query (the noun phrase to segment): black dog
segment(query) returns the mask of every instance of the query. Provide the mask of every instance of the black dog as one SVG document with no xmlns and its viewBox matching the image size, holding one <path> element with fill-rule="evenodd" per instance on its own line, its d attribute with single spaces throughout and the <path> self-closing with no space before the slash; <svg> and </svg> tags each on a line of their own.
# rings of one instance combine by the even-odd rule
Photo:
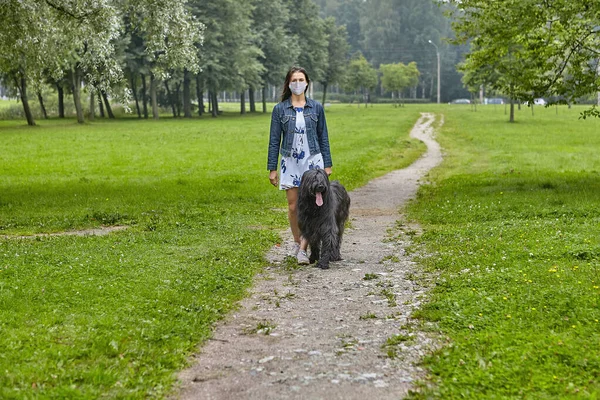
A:
<svg viewBox="0 0 600 400">
<path fill-rule="evenodd" d="M 329 261 L 341 261 L 340 248 L 345 222 L 349 217 L 350 198 L 345 188 L 337 180 L 330 183 L 327 173 L 322 169 L 312 169 L 305 172 L 302 177 L 300 186 L 297 206 L 299 227 L 302 235 L 308 242 L 311 249 L 309 260 L 313 263 L 318 260 L 318 267 L 324 269 L 329 268 Z"/>
</svg>

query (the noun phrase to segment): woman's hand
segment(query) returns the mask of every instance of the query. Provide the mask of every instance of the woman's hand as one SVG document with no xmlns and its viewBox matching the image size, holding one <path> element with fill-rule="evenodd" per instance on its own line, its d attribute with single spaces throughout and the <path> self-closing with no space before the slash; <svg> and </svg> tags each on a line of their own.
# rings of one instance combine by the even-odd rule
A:
<svg viewBox="0 0 600 400">
<path fill-rule="evenodd" d="M 272 171 L 270 171 L 269 178 L 270 183 L 274 186 L 277 186 L 278 184 L 278 175 L 276 170 Z"/>
<path fill-rule="evenodd" d="M 329 177 L 332 173 L 332 169 L 331 167 L 328 167 L 324 168 L 324 170 Z"/>
</svg>

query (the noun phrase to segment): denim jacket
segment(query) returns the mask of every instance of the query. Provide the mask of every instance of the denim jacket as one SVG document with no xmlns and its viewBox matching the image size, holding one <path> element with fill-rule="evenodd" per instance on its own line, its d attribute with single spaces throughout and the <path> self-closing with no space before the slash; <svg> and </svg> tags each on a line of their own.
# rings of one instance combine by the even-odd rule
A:
<svg viewBox="0 0 600 400">
<path fill-rule="evenodd" d="M 291 156 L 296 120 L 296 113 L 291 102 L 291 98 L 277 104 L 272 111 L 268 156 L 267 169 L 271 171 L 277 170 L 278 155 L 285 157 Z M 303 112 L 306 123 L 306 131 L 310 153 L 315 154 L 321 153 L 325 168 L 332 166 L 329 143 L 327 126 L 323 106 L 318 102 L 307 97 Z"/>
</svg>

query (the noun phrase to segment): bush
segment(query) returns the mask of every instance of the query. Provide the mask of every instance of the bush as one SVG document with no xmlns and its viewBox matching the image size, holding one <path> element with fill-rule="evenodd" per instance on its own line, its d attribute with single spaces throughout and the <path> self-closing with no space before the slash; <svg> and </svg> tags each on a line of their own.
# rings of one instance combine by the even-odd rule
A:
<svg viewBox="0 0 600 400">
<path fill-rule="evenodd" d="M 4 120 L 25 119 L 25 115 L 22 103 L 19 101 L 10 104 L 0 109 L 0 120 Z M 56 92 L 48 92 L 43 95 L 44 105 L 49 118 L 58 118 L 58 96 Z M 29 96 L 29 106 L 35 120 L 43 119 L 42 111 L 36 94 Z M 116 103 L 111 103 L 111 107 L 116 118 L 125 117 L 132 113 L 137 116 L 134 102 L 130 106 L 131 113 L 127 113 L 123 105 Z M 66 118 L 74 118 L 76 114 L 73 97 L 65 94 L 64 103 L 64 113 Z M 90 113 L 89 104 L 89 94 L 82 91 L 82 105 L 85 118 L 89 118 Z M 96 102 L 95 109 L 95 117 L 99 118 L 99 107 Z M 170 112 L 170 108 L 161 108 L 161 112 Z M 105 117 L 108 117 L 105 109 Z"/>
<path fill-rule="evenodd" d="M 328 93 L 327 95 L 326 102 L 337 103 L 364 103 L 364 96 L 362 95 L 338 93 Z M 377 97 L 372 95 L 370 99 L 370 103 L 378 104 L 393 104 L 398 103 L 398 99 L 393 99 L 385 97 Z M 402 104 L 424 104 L 433 102 L 428 98 L 424 99 L 404 98 L 399 101 Z M 314 92 L 313 98 L 321 102 L 323 96 L 322 92 Z"/>
</svg>

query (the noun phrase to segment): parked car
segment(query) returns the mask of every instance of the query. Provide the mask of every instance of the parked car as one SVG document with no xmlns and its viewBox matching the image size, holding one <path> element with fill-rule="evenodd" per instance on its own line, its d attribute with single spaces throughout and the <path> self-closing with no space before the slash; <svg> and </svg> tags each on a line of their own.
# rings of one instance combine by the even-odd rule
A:
<svg viewBox="0 0 600 400">
<path fill-rule="evenodd" d="M 548 103 L 542 98 L 535 98 L 533 104 L 536 105 L 540 105 L 544 106 Z M 529 102 L 527 101 L 524 102 L 525 105 L 529 105 Z"/>
<path fill-rule="evenodd" d="M 469 99 L 465 99 L 461 98 L 462 99 L 455 99 L 448 103 L 450 104 L 469 104 L 471 103 Z"/>
<path fill-rule="evenodd" d="M 485 104 L 504 104 L 504 100 L 501 98 L 486 98 L 484 101 Z"/>
</svg>

